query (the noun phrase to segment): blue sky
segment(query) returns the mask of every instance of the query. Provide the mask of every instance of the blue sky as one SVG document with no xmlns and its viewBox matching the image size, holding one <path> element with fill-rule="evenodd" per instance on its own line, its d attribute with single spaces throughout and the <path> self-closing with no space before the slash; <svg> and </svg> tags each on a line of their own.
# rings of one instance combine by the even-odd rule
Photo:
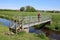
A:
<svg viewBox="0 0 60 40">
<path fill-rule="evenodd" d="M 20 9 L 20 7 L 29 5 L 34 7 L 35 8 L 39 10 L 60 10 L 60 0 L 0 0 L 0 9 Z"/>
</svg>

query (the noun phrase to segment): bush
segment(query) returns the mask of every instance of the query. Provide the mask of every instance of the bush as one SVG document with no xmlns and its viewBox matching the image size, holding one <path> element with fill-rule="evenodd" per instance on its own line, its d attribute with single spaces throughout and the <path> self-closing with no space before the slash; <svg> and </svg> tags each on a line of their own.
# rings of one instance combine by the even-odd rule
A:
<svg viewBox="0 0 60 40">
<path fill-rule="evenodd" d="M 21 6 L 20 11 L 24 11 L 25 9 L 26 8 L 22 7 Z"/>
<path fill-rule="evenodd" d="M 27 7 L 22 7 L 21 6 L 20 11 L 31 12 L 36 12 L 36 9 L 34 7 L 30 6 L 25 6 Z"/>
</svg>

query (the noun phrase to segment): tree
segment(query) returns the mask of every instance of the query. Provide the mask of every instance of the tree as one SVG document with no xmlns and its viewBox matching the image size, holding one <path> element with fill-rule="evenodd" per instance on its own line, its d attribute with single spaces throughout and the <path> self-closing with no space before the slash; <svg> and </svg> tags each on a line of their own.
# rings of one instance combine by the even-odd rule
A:
<svg viewBox="0 0 60 40">
<path fill-rule="evenodd" d="M 25 9 L 26 8 L 22 7 L 21 6 L 20 11 L 24 11 Z"/>
<path fill-rule="evenodd" d="M 36 11 L 34 7 L 31 7 L 31 11 L 33 12 L 37 12 Z"/>
<path fill-rule="evenodd" d="M 31 11 L 31 7 L 30 6 L 26 6 L 26 10 L 24 11 L 29 12 Z"/>
<path fill-rule="evenodd" d="M 22 7 L 21 6 L 20 11 L 31 12 L 35 12 L 36 10 L 34 7 L 30 6 L 25 6 L 27 7 Z"/>
<path fill-rule="evenodd" d="M 30 6 L 26 6 L 26 10 L 24 11 L 29 12 L 35 12 L 36 11 L 34 7 Z"/>
</svg>

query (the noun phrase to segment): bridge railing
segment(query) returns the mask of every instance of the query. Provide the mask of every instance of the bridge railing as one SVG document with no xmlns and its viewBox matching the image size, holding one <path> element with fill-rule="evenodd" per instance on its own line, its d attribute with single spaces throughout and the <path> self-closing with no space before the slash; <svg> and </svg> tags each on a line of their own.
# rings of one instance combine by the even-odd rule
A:
<svg viewBox="0 0 60 40">
<path fill-rule="evenodd" d="M 45 15 L 43 17 L 42 15 L 39 22 L 38 20 L 38 16 L 23 16 L 25 17 L 20 16 L 19 19 L 17 18 L 19 21 L 23 20 L 22 24 L 23 23 L 22 25 L 28 24 L 29 25 L 32 23 L 40 22 L 48 20 L 51 20 L 51 16 L 47 15 L 49 16 Z M 20 25 L 21 27 L 21 24 L 18 25 L 17 22 L 15 24 L 13 23 L 10 24 L 10 28 L 16 28 L 17 26 L 18 29 Z M 16 27 L 15 27 L 15 26 L 16 26 Z"/>
<path fill-rule="evenodd" d="M 19 17 L 19 20 L 22 20 L 23 18 L 23 24 L 28 24 L 38 22 L 38 16 L 26 16 L 24 17 Z M 43 15 L 45 16 L 41 16 L 40 21 L 40 22 L 48 20 L 51 20 L 51 16 L 49 15 Z"/>
</svg>

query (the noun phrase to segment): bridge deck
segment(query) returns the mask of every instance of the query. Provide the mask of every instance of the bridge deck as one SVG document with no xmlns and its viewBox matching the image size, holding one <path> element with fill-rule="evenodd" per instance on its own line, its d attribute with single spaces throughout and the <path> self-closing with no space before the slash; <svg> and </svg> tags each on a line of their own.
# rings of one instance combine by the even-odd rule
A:
<svg viewBox="0 0 60 40">
<path fill-rule="evenodd" d="M 27 28 L 32 26 L 44 23 L 51 21 L 52 20 L 44 20 L 46 21 L 38 22 L 32 23 L 23 25 L 23 28 Z"/>
</svg>

